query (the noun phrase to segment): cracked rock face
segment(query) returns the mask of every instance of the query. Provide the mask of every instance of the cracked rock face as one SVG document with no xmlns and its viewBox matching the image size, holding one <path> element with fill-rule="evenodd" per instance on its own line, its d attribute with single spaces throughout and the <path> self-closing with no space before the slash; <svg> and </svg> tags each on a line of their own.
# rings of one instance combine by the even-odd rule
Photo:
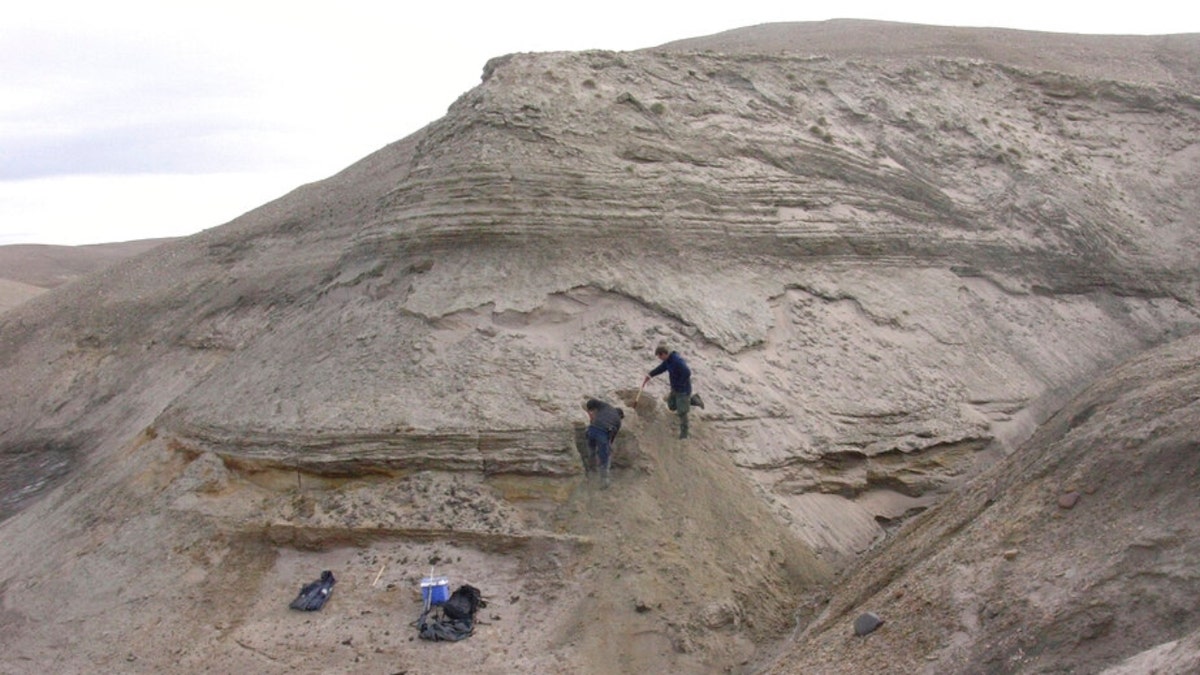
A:
<svg viewBox="0 0 1200 675">
<path fill-rule="evenodd" d="M 1051 415 L 1103 371 L 1143 350 L 1197 330 L 1199 289 L 1200 109 L 1193 91 L 948 55 L 854 60 L 796 54 L 665 51 L 514 54 L 488 63 L 481 84 L 455 101 L 444 118 L 322 182 L 305 186 L 222 227 L 164 246 L 83 282 L 59 289 L 0 316 L 2 449 L 69 445 L 98 465 L 150 428 L 154 447 L 205 467 L 203 495 L 226 494 L 224 467 L 276 491 L 298 481 L 405 479 L 433 470 L 477 482 L 532 481 L 520 489 L 545 496 L 582 473 L 575 441 L 584 399 L 596 395 L 636 410 L 637 469 L 657 467 L 646 425 L 669 426 L 658 379 L 632 404 L 656 343 L 665 341 L 688 359 L 707 407 L 693 414 L 698 442 L 723 455 L 790 535 L 834 568 L 849 566 L 906 518 L 927 508 L 968 476 L 1010 455 Z M 579 544 L 545 537 L 538 511 L 501 518 L 492 502 L 472 520 L 414 507 L 403 518 L 379 516 L 387 497 L 357 488 L 350 495 L 296 504 L 265 497 L 272 543 L 290 545 L 358 514 L 349 528 L 427 538 L 464 528 L 491 549 L 542 544 L 567 557 Z M 726 598 L 710 601 L 695 626 L 765 625 Z M 253 508 L 223 509 L 171 492 L 176 507 L 214 519 L 247 519 Z M 691 650 L 696 636 L 677 626 L 671 644 Z"/>
</svg>

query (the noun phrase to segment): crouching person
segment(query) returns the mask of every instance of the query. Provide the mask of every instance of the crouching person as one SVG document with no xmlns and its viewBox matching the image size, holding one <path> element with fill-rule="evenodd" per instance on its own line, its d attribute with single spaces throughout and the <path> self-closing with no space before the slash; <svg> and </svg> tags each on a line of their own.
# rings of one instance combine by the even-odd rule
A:
<svg viewBox="0 0 1200 675">
<path fill-rule="evenodd" d="M 622 410 L 598 399 L 590 398 L 585 405 L 589 418 L 586 434 L 588 453 L 586 471 L 596 471 L 600 475 L 602 489 L 606 489 L 610 483 L 610 470 L 614 441 L 624 416 Z"/>
</svg>

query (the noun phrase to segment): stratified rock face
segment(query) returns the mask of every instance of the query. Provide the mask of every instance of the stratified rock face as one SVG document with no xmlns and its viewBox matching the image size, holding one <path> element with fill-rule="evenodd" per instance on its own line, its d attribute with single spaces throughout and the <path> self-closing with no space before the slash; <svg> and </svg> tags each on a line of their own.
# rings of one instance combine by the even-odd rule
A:
<svg viewBox="0 0 1200 675">
<path fill-rule="evenodd" d="M 710 406 L 703 425 L 779 496 L 826 492 L 854 498 L 880 487 L 918 497 L 967 469 L 975 452 L 997 439 L 1007 448 L 1100 368 L 1197 325 L 1197 191 L 1183 188 L 1200 180 L 1200 105 L 1193 96 L 1163 88 L 1023 71 L 989 63 L 936 58 L 884 65 L 786 56 L 591 52 L 508 56 L 488 64 L 482 85 L 462 96 L 442 120 L 323 183 L 308 186 L 223 228 L 208 231 L 57 297 L 58 323 L 25 329 L 21 316 L 8 319 L 4 347 L 9 382 L 54 381 L 57 385 L 8 393 L 4 418 L 10 441 L 53 438 L 67 429 L 104 427 L 112 406 L 123 405 L 187 444 L 254 462 L 342 473 L 440 466 L 474 471 L 560 474 L 578 472 L 572 429 L 582 398 L 637 385 L 657 341 L 666 340 L 688 357 Z M 153 394 L 144 406 L 131 403 L 128 389 Z"/>
<path fill-rule="evenodd" d="M 56 448 L 67 466 L 105 472 L 106 460 L 119 459 L 133 478 L 129 490 L 240 532 L 264 528 L 287 546 L 326 528 L 334 508 L 372 513 L 362 529 L 437 539 L 458 536 L 481 547 L 547 546 L 562 577 L 590 542 L 556 539 L 542 512 L 495 519 L 501 509 L 481 497 L 478 518 L 432 521 L 441 516 L 422 502 L 396 516 L 366 479 L 429 471 L 459 476 L 476 499 L 483 481 L 531 480 L 539 491 L 581 473 L 577 437 L 583 401 L 594 395 L 636 408 L 627 430 L 659 489 L 678 489 L 671 517 L 646 536 L 638 573 L 658 569 L 653 554 L 695 540 L 672 560 L 721 559 L 713 577 L 728 585 L 691 623 L 681 620 L 668 640 L 678 654 L 697 648 L 697 627 L 744 626 L 758 638 L 780 629 L 781 594 L 847 563 L 882 539 L 888 523 L 925 508 L 982 460 L 1004 457 L 1103 369 L 1200 327 L 1200 103 L 1192 91 L 1028 70 L 981 60 L 915 56 L 877 61 L 674 52 L 515 54 L 488 63 L 481 85 L 463 95 L 444 118 L 325 181 L 306 186 L 227 225 L 172 243 L 79 284 L 66 285 L 0 317 L 0 449 Z M 722 492 L 689 495 L 725 469 L 710 454 L 703 477 L 675 485 L 664 465 L 684 476 L 693 467 L 662 449 L 671 420 L 655 404 L 666 384 L 656 379 L 632 406 L 639 384 L 665 341 L 688 359 L 707 407 L 694 413 L 692 443 L 730 457 L 771 509 L 741 504 L 722 537 L 678 503 L 713 504 L 718 512 L 743 486 L 734 480 Z M 247 476 L 276 491 L 294 476 L 298 494 L 305 480 L 367 481 L 353 499 L 331 488 L 329 513 L 274 495 L 216 504 Z M 746 568 L 730 572 L 725 554 L 747 550 L 757 530 L 744 526 L 775 514 L 793 538 L 791 546 L 773 528 Z M 143 451 L 171 455 L 136 477 L 131 467 Z M 644 597 L 666 597 L 670 588 L 633 588 L 638 608 L 656 606 Z M 738 664 L 745 644 L 722 643 L 727 664 Z M 820 565 L 800 554 L 796 541 L 824 558 Z"/>
</svg>

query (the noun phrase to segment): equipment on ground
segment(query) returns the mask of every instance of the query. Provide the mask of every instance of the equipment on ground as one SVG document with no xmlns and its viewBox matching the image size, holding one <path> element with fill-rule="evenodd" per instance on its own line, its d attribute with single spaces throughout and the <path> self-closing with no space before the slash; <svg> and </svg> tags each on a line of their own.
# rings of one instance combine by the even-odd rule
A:
<svg viewBox="0 0 1200 675">
<path fill-rule="evenodd" d="M 325 603 L 336 581 L 331 571 L 326 570 L 322 572 L 319 579 L 303 586 L 298 595 L 290 604 L 289 608 L 304 611 L 313 611 L 320 610 Z"/>
<path fill-rule="evenodd" d="M 415 623 L 418 629 L 420 638 L 432 641 L 458 641 L 473 635 L 476 614 L 479 609 L 488 606 L 479 589 L 464 583 L 445 602 L 432 607 L 427 605 L 419 618 Z"/>
</svg>

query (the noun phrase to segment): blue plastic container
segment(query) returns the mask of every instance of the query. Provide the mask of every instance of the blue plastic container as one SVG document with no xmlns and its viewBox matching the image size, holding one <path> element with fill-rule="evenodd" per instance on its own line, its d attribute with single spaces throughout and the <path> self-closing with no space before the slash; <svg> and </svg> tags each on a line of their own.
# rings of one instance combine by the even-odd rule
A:
<svg viewBox="0 0 1200 675">
<path fill-rule="evenodd" d="M 420 583 L 420 588 L 423 602 L 426 606 L 439 605 L 444 603 L 448 600 L 450 595 L 448 578 L 443 576 L 423 578 Z"/>
</svg>

